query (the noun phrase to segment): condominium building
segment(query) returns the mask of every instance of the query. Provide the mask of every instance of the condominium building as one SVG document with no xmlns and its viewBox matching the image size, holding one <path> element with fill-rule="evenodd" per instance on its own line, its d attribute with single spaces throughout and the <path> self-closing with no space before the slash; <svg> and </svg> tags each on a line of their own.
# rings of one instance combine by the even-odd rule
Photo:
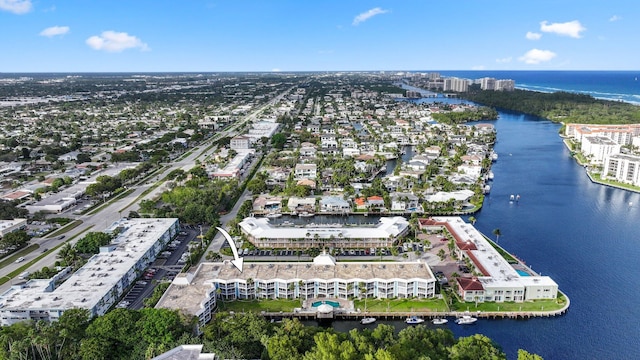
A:
<svg viewBox="0 0 640 360">
<path fill-rule="evenodd" d="M 579 142 L 586 136 L 599 136 L 606 137 L 621 145 L 627 145 L 632 144 L 634 137 L 640 136 L 640 124 L 610 125 L 588 124 L 565 124 L 565 135 L 570 137 Z"/>
<path fill-rule="evenodd" d="M 583 136 L 581 143 L 581 151 L 586 157 L 590 158 L 590 162 L 602 164 L 607 156 L 620 153 L 621 145 L 607 137 L 603 136 Z"/>
<path fill-rule="evenodd" d="M 104 232 L 114 233 L 115 237 L 111 244 L 100 248 L 100 252 L 89 259 L 86 264 L 70 276 L 67 280 L 56 288 L 57 278 L 31 280 L 23 284 L 15 285 L 0 295 L 0 325 L 8 325 L 27 320 L 55 321 L 67 310 L 73 308 L 88 309 L 92 317 L 105 314 L 131 284 L 135 281 L 145 268 L 151 264 L 166 245 L 179 231 L 178 218 L 162 218 L 160 219 L 120 219 Z"/>
<path fill-rule="evenodd" d="M 469 80 L 465 79 L 458 78 L 452 77 L 454 78 L 448 78 L 444 79 L 443 90 L 443 91 L 466 92 L 468 91 Z"/>
<path fill-rule="evenodd" d="M 302 249 L 322 247 L 354 248 L 389 247 L 393 245 L 396 240 L 408 232 L 409 224 L 405 217 L 381 217 L 378 223 L 374 225 L 356 225 L 352 226 L 337 224 L 310 224 L 303 226 L 294 226 L 290 225 L 284 226 L 274 225 L 270 223 L 268 218 L 258 218 L 248 217 L 238 224 L 242 232 L 252 244 L 259 248 L 273 248 Z"/>
<path fill-rule="evenodd" d="M 313 262 L 245 263 L 241 273 L 228 259 L 221 263 L 201 263 L 194 273 L 181 274 L 174 280 L 156 306 L 158 308 L 179 309 L 190 315 L 198 316 L 201 324 L 206 323 L 215 309 L 216 296 L 221 301 L 241 299 L 261 299 L 332 298 L 347 299 L 353 297 L 388 298 L 430 298 L 435 296 L 435 278 L 429 267 L 420 261 L 383 263 L 377 262 L 338 262 L 329 254 L 322 254 L 314 258 Z"/>
<path fill-rule="evenodd" d="M 509 301 L 518 302 L 543 299 L 556 299 L 558 292 L 558 284 L 547 276 L 541 276 L 523 269 L 518 269 L 508 262 L 485 237 L 470 224 L 465 223 L 460 217 L 435 217 L 427 219 L 419 219 L 419 226 L 423 229 L 435 231 L 445 230 L 453 237 L 457 254 L 459 259 L 469 259 L 474 266 L 477 276 L 461 277 L 457 279 L 457 290 L 462 299 L 469 301 L 486 302 L 484 301 L 501 302 Z"/>
<path fill-rule="evenodd" d="M 635 186 L 640 186 L 640 157 L 634 155 L 616 154 L 612 154 L 605 157 L 603 170 L 601 175 L 603 179 L 612 179 L 619 182 L 631 184 Z"/>
<path fill-rule="evenodd" d="M 514 80 L 506 79 L 500 79 L 495 81 L 495 90 L 498 91 L 513 91 L 515 88 L 515 82 Z"/>
<path fill-rule="evenodd" d="M 497 79 L 493 78 L 486 77 L 484 78 L 479 79 L 480 86 L 482 90 L 495 90 L 496 88 L 496 80 Z"/>
</svg>

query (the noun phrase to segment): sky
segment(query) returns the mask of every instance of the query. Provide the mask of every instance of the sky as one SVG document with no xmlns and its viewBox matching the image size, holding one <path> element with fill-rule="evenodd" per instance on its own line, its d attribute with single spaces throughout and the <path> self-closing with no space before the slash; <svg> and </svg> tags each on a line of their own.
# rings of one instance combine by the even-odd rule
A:
<svg viewBox="0 0 640 360">
<path fill-rule="evenodd" d="M 357 71 L 520 70 L 638 70 L 640 66 L 640 0 L 439 0 L 363 1 L 351 0 L 0 0 L 0 72 L 213 72 L 236 71 Z"/>
</svg>

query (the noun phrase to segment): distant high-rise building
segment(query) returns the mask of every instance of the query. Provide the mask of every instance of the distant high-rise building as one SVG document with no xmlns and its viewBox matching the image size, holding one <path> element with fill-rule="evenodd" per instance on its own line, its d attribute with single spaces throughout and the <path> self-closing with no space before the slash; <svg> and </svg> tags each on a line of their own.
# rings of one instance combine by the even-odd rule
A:
<svg viewBox="0 0 640 360">
<path fill-rule="evenodd" d="M 515 87 L 515 81 L 510 79 L 502 79 L 500 80 L 496 80 L 495 83 L 495 90 L 502 91 L 513 91 Z"/>
<path fill-rule="evenodd" d="M 486 78 L 482 78 L 479 80 L 481 89 L 484 90 L 495 90 L 496 88 L 496 79 L 494 78 L 484 77 Z"/>
<path fill-rule="evenodd" d="M 454 78 L 447 78 L 444 80 L 443 91 L 466 92 L 468 91 L 468 80 L 466 79 L 458 78 L 452 77 Z"/>
</svg>

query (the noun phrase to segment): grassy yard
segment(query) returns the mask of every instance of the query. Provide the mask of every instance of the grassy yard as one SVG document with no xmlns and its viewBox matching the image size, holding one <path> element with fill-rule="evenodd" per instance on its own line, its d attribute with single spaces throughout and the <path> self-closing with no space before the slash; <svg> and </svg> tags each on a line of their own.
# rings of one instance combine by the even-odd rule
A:
<svg viewBox="0 0 640 360">
<path fill-rule="evenodd" d="M 615 181 L 602 179 L 600 174 L 598 173 L 592 173 L 590 174 L 594 181 L 604 184 L 609 185 L 616 187 L 633 191 L 638 192 L 640 192 L 640 187 L 635 186 L 630 184 L 623 183 Z"/>
<path fill-rule="evenodd" d="M 440 299 L 396 299 L 392 300 L 380 299 L 366 299 L 366 310 L 373 312 L 425 312 L 429 311 L 438 312 L 448 311 L 445 301 Z M 354 300 L 354 306 L 364 311 L 365 309 L 365 299 L 359 300 Z"/>
<path fill-rule="evenodd" d="M 492 302 L 488 303 L 478 303 L 477 308 L 475 302 L 460 302 L 454 297 L 453 303 L 451 306 L 451 311 L 466 311 L 501 312 L 505 311 L 514 312 L 545 311 L 560 310 L 566 303 L 566 298 L 560 292 L 557 299 L 549 300 L 539 300 L 520 303 L 510 302 L 496 303 Z"/>
<path fill-rule="evenodd" d="M 300 308 L 302 305 L 302 300 L 298 299 L 293 300 L 283 299 L 265 299 L 263 300 L 250 300 L 220 301 L 218 303 L 219 309 L 222 311 L 247 312 L 256 312 L 258 313 L 263 311 L 270 312 L 293 312 L 293 308 Z"/>
</svg>

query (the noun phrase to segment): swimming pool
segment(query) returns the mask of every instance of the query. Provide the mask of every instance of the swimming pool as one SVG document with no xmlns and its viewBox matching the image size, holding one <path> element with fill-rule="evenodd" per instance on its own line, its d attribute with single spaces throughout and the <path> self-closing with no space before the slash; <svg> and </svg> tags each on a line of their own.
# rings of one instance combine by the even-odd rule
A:
<svg viewBox="0 0 640 360">
<path fill-rule="evenodd" d="M 313 303 L 312 302 L 312 307 L 317 307 L 323 304 L 326 304 L 331 306 L 335 308 L 339 308 L 340 307 L 340 303 L 333 301 L 325 300 L 327 301 L 317 301 Z"/>
<path fill-rule="evenodd" d="M 528 272 L 524 271 L 525 270 L 516 269 L 517 273 L 521 276 L 531 276 Z"/>
</svg>

